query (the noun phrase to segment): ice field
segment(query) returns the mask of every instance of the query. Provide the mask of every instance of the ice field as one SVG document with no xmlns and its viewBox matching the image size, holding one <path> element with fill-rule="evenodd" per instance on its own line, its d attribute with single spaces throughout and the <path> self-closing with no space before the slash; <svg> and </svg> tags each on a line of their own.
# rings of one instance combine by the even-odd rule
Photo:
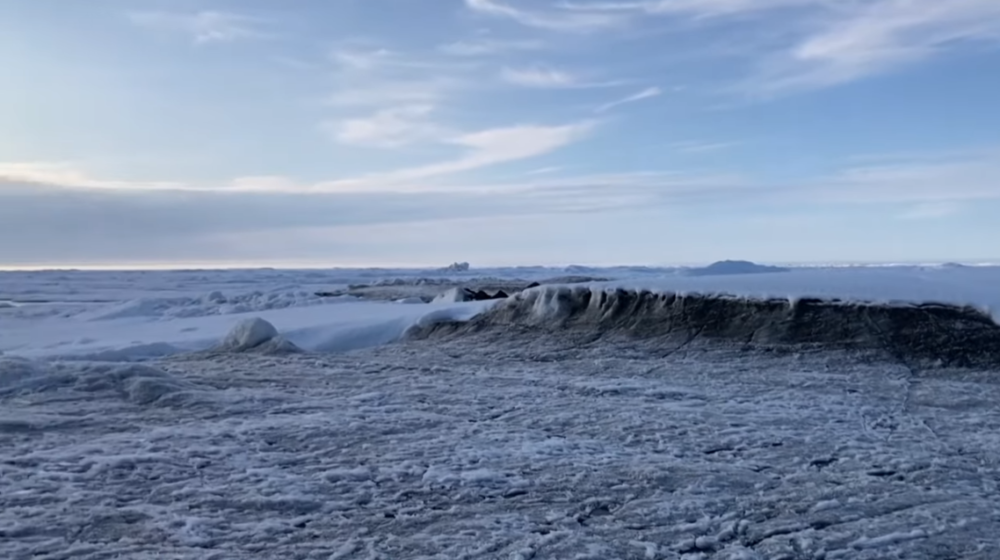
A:
<svg viewBox="0 0 1000 560">
<path fill-rule="evenodd" d="M 25 558 L 383 558 L 773 559 L 994 558 L 1000 556 L 1000 420 L 998 370 L 915 366 L 903 357 L 819 347 L 775 347 L 723 340 L 640 337 L 607 329 L 599 336 L 542 322 L 554 312 L 535 302 L 556 301 L 562 287 L 540 286 L 551 298 L 425 304 L 315 296 L 315 292 L 365 282 L 425 285 L 431 276 L 457 282 L 480 278 L 542 280 L 567 274 L 565 270 L 513 269 L 441 274 L 430 271 L 25 272 L 0 274 L 0 410 L 0 558 Z M 890 267 L 699 274 L 677 269 L 571 270 L 611 280 L 574 288 L 612 293 L 616 288 L 794 300 L 813 297 L 903 306 L 930 302 L 963 305 L 989 316 L 1000 301 L 1000 269 L 985 267 Z M 533 323 L 417 337 L 404 336 L 409 327 L 460 323 L 529 302 Z M 266 319 L 295 352 L 218 346 L 234 327 L 249 318 Z"/>
</svg>

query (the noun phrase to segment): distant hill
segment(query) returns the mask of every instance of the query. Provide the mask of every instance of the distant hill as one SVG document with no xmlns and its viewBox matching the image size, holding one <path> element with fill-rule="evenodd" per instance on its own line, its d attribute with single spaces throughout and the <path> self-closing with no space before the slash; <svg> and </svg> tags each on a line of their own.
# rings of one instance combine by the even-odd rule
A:
<svg viewBox="0 0 1000 560">
<path fill-rule="evenodd" d="M 713 263 L 705 267 L 688 269 L 685 273 L 692 276 L 732 275 L 749 274 L 772 273 L 788 272 L 790 269 L 781 267 L 757 264 L 749 261 L 735 260 L 726 260 Z"/>
</svg>

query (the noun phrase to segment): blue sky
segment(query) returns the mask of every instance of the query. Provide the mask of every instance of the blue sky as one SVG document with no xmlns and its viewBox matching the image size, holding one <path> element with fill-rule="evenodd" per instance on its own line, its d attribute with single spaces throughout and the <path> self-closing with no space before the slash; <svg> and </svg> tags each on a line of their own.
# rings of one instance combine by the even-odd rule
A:
<svg viewBox="0 0 1000 560">
<path fill-rule="evenodd" d="M 285 2 L 256 0 L 5 0 L 0 9 L 0 266 L 431 266 L 464 259 L 476 265 L 702 263 L 731 257 L 773 262 L 1000 260 L 1000 2 L 989 0 L 304 0 Z"/>
</svg>

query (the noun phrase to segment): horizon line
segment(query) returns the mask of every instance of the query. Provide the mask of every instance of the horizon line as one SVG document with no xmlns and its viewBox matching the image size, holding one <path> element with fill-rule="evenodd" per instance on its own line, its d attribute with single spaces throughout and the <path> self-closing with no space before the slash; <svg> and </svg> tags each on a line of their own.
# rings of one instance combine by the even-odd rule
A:
<svg viewBox="0 0 1000 560">
<path fill-rule="evenodd" d="M 444 270 L 448 265 L 388 264 L 373 264 L 323 265 L 315 263 L 232 263 L 117 263 L 113 264 L 50 264 L 0 265 L 0 273 L 13 272 L 168 272 L 191 271 L 251 271 L 258 270 L 315 271 L 320 270 L 341 271 L 364 270 Z M 534 264 L 470 266 L 469 271 L 529 268 L 560 269 L 579 267 L 599 269 L 634 268 L 668 269 L 701 267 L 726 260 L 745 260 L 752 263 L 795 268 L 846 267 L 940 266 L 947 264 L 958 264 L 971 267 L 981 267 L 1000 266 L 1000 259 L 975 259 L 951 260 L 947 259 L 891 260 L 774 261 L 741 259 L 725 259 L 719 261 L 687 262 L 667 264 L 620 263 L 616 264 Z"/>
</svg>

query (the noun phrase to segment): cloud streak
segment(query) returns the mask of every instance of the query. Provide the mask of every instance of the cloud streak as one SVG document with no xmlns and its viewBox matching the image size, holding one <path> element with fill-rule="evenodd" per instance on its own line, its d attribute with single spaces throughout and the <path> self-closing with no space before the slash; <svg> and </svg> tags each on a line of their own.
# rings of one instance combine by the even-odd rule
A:
<svg viewBox="0 0 1000 560">
<path fill-rule="evenodd" d="M 487 40 L 481 39 L 472 41 L 460 41 L 439 45 L 437 50 L 444 54 L 459 57 L 476 57 L 493 56 L 513 52 L 538 50 L 544 48 L 544 43 L 536 40 L 522 40 L 518 41 L 510 40 Z"/>
<path fill-rule="evenodd" d="M 257 18 L 229 12 L 215 11 L 201 11 L 194 13 L 155 12 L 137 12 L 129 14 L 129 19 L 135 24 L 146 28 L 183 33 L 189 35 L 196 44 L 227 43 L 250 39 L 256 39 L 268 36 L 262 29 L 265 20 Z"/>
<path fill-rule="evenodd" d="M 713 152 L 733 147 L 737 144 L 733 142 L 712 142 L 690 141 L 672 143 L 669 147 L 673 150 L 681 153 L 694 154 Z"/>
<path fill-rule="evenodd" d="M 772 91 L 791 90 L 835 85 L 852 81 L 941 54 L 961 43 L 976 40 L 995 42 L 1000 41 L 1000 3 L 990 0 L 960 0 L 944 3 L 933 0 L 882 0 L 863 4 L 853 9 L 832 14 L 823 30 L 810 35 L 772 63 L 773 68 L 759 87 Z"/>
<path fill-rule="evenodd" d="M 586 32 L 622 26 L 627 20 L 619 14 L 611 13 L 559 11 L 542 12 L 522 9 L 494 0 L 465 0 L 466 8 L 483 15 L 511 20 L 525 26 L 555 31 L 570 32 Z"/>
<path fill-rule="evenodd" d="M 698 22 L 739 24 L 749 29 L 763 21 L 780 23 L 790 40 L 778 47 L 772 43 L 748 55 L 759 61 L 754 74 L 739 87 L 755 94 L 772 95 L 835 86 L 897 69 L 953 50 L 969 42 L 1000 43 L 1000 4 L 994 0 L 956 0 L 945 2 L 938 0 L 646 0 L 642 1 L 565 2 L 557 5 L 563 11 L 580 16 L 612 15 L 633 22 L 652 17 L 693 20 Z M 747 18 L 766 13 L 768 20 Z"/>
<path fill-rule="evenodd" d="M 685 15 L 697 18 L 709 18 L 739 15 L 790 7 L 814 7 L 832 4 L 831 0 L 648 0 L 644 1 L 603 2 L 563 2 L 557 5 L 563 9 L 579 12 L 602 13 L 627 13 L 632 12 L 653 15 Z"/>
<path fill-rule="evenodd" d="M 327 191 L 384 190 L 389 192 L 435 190 L 422 182 L 424 180 L 461 173 L 505 163 L 529 159 L 550 153 L 585 138 L 593 130 L 595 122 L 582 122 L 568 125 L 554 126 L 524 125 L 493 129 L 465 134 L 442 140 L 446 143 L 462 148 L 465 153 L 457 158 L 451 160 L 350 179 L 326 182 L 316 185 L 315 189 Z"/>
<path fill-rule="evenodd" d="M 774 200 L 819 203 L 870 204 L 912 204 L 1000 200 L 1000 159 L 996 150 L 970 153 L 956 153 L 910 158 L 899 156 L 885 163 L 847 165 L 834 174 L 813 177 L 787 183 L 720 174 L 695 176 L 664 172 L 649 172 L 572 176 L 515 183 L 452 182 L 443 184 L 424 180 L 507 162 L 524 160 L 550 153 L 587 137 L 596 124 L 586 122 L 552 127 L 533 125 L 486 130 L 447 138 L 447 142 L 464 150 L 463 155 L 451 160 L 360 177 L 314 183 L 303 183 L 281 176 L 246 177 L 215 183 L 194 184 L 165 181 L 128 181 L 96 178 L 82 170 L 65 164 L 23 163 L 0 163 L 0 183 L 19 185 L 21 190 L 66 188 L 89 191 L 157 193 L 183 191 L 272 194 L 276 196 L 306 194 L 377 194 L 386 192 L 418 194 L 550 191 L 570 194 L 574 188 L 605 189 L 638 189 L 675 194 L 683 190 L 708 196 L 719 191 L 730 198 L 738 192 L 755 197 L 773 194 Z M 542 175 L 560 168 L 544 168 L 528 174 Z"/>
<path fill-rule="evenodd" d="M 430 140 L 440 137 L 444 132 L 442 127 L 428 119 L 435 107 L 429 105 L 406 105 L 389 109 L 381 110 L 368 117 L 347 119 L 343 121 L 327 121 L 323 126 L 338 142 L 348 145 L 383 148 L 396 148 L 426 140 Z"/>
<path fill-rule="evenodd" d="M 426 134 L 428 141 L 455 147 L 461 151 L 460 155 L 452 159 L 428 164 L 354 177 L 311 183 L 302 183 L 290 178 L 275 176 L 247 177 L 213 183 L 192 183 L 127 181 L 96 178 L 79 167 L 63 163 L 0 163 L 0 181 L 21 184 L 53 185 L 92 190 L 127 191 L 198 191 L 303 193 L 390 192 L 426 192 L 455 191 L 455 187 L 442 186 L 430 180 L 511 162 L 526 160 L 550 153 L 586 138 L 596 126 L 596 122 L 588 121 L 556 126 L 521 125 L 448 135 L 439 129 L 404 121 L 392 122 L 399 114 L 388 118 L 376 116 L 370 121 L 332 125 L 332 132 L 343 142 L 385 148 L 393 148 L 416 139 L 415 134 Z M 419 117 L 425 108 L 411 108 L 410 117 Z"/>
<path fill-rule="evenodd" d="M 608 103 L 602 105 L 596 108 L 594 112 L 603 113 L 620 106 L 661 96 L 663 93 L 662 89 L 658 87 L 650 87 L 636 93 Z"/>
</svg>

